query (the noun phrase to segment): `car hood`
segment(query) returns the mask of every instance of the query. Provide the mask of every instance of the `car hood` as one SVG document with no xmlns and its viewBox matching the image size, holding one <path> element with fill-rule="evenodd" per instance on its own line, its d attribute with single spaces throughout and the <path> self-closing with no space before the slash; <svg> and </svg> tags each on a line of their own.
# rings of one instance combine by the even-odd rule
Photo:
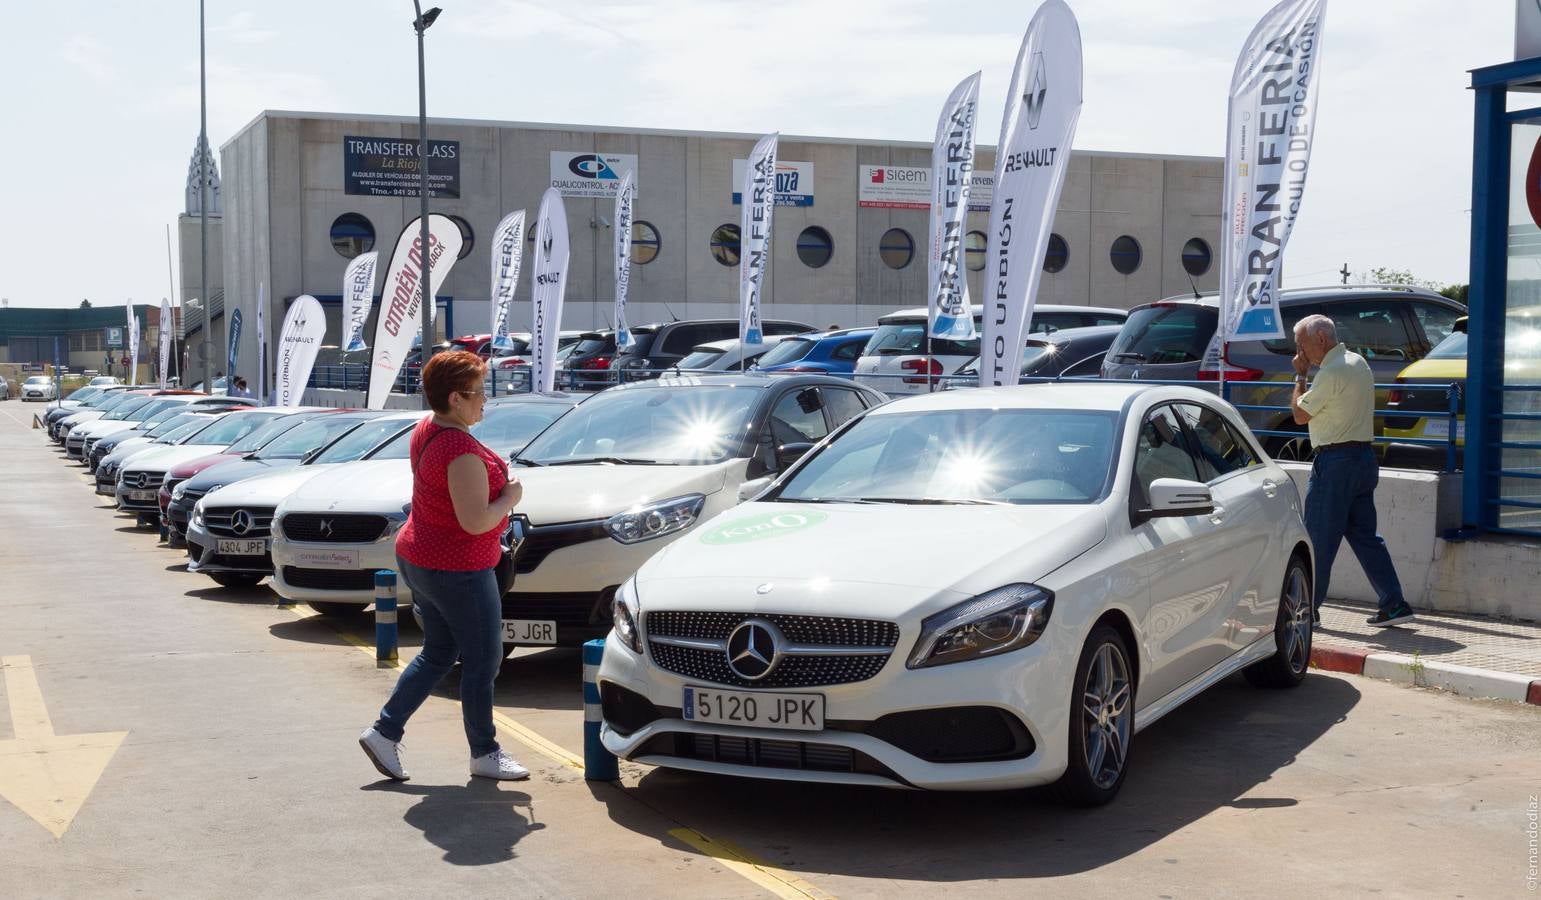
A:
<svg viewBox="0 0 1541 900">
<path fill-rule="evenodd" d="M 113 420 L 109 421 L 95 420 L 77 426 L 71 432 L 80 436 L 99 438 L 112 434 L 133 429 L 138 423 L 122 420 Z"/>
<path fill-rule="evenodd" d="M 203 445 L 158 445 L 135 456 L 131 460 L 132 469 L 151 469 L 165 472 L 180 464 L 206 456 L 219 448 Z"/>
<path fill-rule="evenodd" d="M 1466 359 L 1430 359 L 1426 358 L 1413 363 L 1402 370 L 1397 377 L 1399 381 L 1439 381 L 1445 383 L 1464 381 L 1466 377 Z"/>
<path fill-rule="evenodd" d="M 188 462 L 182 463 L 173 468 L 168 474 L 180 479 L 187 479 L 211 467 L 224 463 L 241 459 L 241 454 L 218 453 L 217 452 Z"/>
<path fill-rule="evenodd" d="M 709 495 L 723 489 L 731 472 L 742 474 L 745 463 L 743 459 L 733 459 L 721 464 L 690 466 L 663 466 L 594 464 L 533 468 L 515 467 L 514 473 L 524 485 L 523 497 L 514 512 L 525 516 L 533 526 L 606 518 L 643 503 L 694 493 Z"/>
<path fill-rule="evenodd" d="M 209 507 L 248 506 L 275 506 L 291 493 L 312 478 L 330 469 L 332 465 L 293 466 L 294 467 L 244 479 L 211 492 L 200 502 Z"/>
<path fill-rule="evenodd" d="M 279 459 L 269 460 L 238 458 L 211 467 L 188 479 L 186 483 L 186 490 L 204 492 L 247 479 L 289 470 L 299 465 L 299 459 L 283 460 Z"/>
<path fill-rule="evenodd" d="M 760 502 L 741 505 L 711 519 L 646 562 L 637 576 L 645 610 L 649 594 L 660 591 L 673 598 L 699 597 L 708 604 L 715 591 L 732 600 L 736 608 L 757 597 L 756 587 L 772 584 L 765 606 L 787 611 L 817 611 L 835 587 L 865 608 L 889 617 L 907 610 L 890 606 L 892 598 L 974 595 L 1012 582 L 1036 582 L 1101 542 L 1107 533 L 1106 514 L 1098 505 L 922 506 Z"/>
<path fill-rule="evenodd" d="M 88 409 L 70 413 L 63 418 L 62 422 L 73 428 L 83 423 L 98 420 L 107 413 L 93 409 Z"/>
<path fill-rule="evenodd" d="M 410 464 L 407 460 L 366 460 L 330 467 L 306 482 L 287 497 L 283 504 L 284 511 L 331 512 L 400 513 L 401 507 L 411 499 L 413 485 Z"/>
<path fill-rule="evenodd" d="M 157 445 L 149 440 L 132 440 L 121 443 L 104 457 L 100 464 L 108 467 L 116 465 L 120 466 L 128 461 L 153 449 L 160 449 L 165 445 Z"/>
</svg>

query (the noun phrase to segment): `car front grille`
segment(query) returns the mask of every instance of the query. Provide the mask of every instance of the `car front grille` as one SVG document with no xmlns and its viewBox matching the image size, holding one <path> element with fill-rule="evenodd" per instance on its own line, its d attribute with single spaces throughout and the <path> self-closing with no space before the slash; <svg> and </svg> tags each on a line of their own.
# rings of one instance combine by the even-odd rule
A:
<svg viewBox="0 0 1541 900">
<path fill-rule="evenodd" d="M 536 570 L 551 553 L 567 547 L 608 537 L 602 521 L 592 521 L 550 526 L 531 527 L 517 550 L 515 565 L 515 574 L 528 574 Z"/>
<path fill-rule="evenodd" d="M 165 473 L 145 470 L 127 470 L 122 472 L 119 483 L 122 488 L 131 490 L 158 489 Z"/>
<path fill-rule="evenodd" d="M 384 535 L 388 524 L 386 516 L 367 514 L 332 514 L 290 513 L 283 518 L 282 528 L 284 536 L 292 541 L 332 543 L 367 543 L 376 541 Z"/>
<path fill-rule="evenodd" d="M 318 590 L 355 591 L 374 591 L 375 570 L 341 570 L 306 568 L 286 566 L 281 570 L 284 581 L 293 587 Z"/>
<path fill-rule="evenodd" d="M 887 663 L 898 641 L 899 629 L 895 623 L 876 620 L 818 616 L 713 612 L 652 611 L 645 613 L 645 628 L 650 656 L 659 667 L 687 678 L 734 686 L 762 688 L 809 687 L 855 683 L 875 677 Z M 775 624 L 787 643 L 774 667 L 756 681 L 741 677 L 728 665 L 727 640 L 738 626 L 751 617 Z"/>
<path fill-rule="evenodd" d="M 271 507 L 226 507 L 224 508 L 205 508 L 203 514 L 204 527 L 212 535 L 227 538 L 268 538 L 271 533 L 271 526 L 275 508 Z M 245 525 L 240 530 L 236 529 L 238 525 Z"/>
</svg>

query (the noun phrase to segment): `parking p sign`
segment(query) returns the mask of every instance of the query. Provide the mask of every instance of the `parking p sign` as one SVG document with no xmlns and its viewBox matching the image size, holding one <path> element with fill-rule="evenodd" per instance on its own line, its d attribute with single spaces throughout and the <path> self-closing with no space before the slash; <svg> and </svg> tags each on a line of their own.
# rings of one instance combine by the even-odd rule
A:
<svg viewBox="0 0 1541 900">
<path fill-rule="evenodd" d="M 123 333 L 124 329 L 121 327 L 109 327 L 104 330 L 106 330 L 107 346 L 110 348 L 120 348 L 124 346 L 123 341 Z"/>
</svg>

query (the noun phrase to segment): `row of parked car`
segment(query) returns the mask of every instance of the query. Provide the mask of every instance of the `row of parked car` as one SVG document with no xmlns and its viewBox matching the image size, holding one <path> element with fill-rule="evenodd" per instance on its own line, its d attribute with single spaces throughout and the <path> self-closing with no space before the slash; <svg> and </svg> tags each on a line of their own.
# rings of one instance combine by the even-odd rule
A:
<svg viewBox="0 0 1541 900">
<path fill-rule="evenodd" d="M 845 376 L 753 372 L 649 379 L 590 393 L 524 394 L 490 400 L 475 436 L 510 460 L 524 484 L 514 579 L 502 601 L 505 645 L 574 645 L 602 635 L 607 643 L 599 678 L 605 745 L 624 758 L 687 770 L 889 787 L 986 789 L 1053 783 L 1073 802 L 1106 803 L 1126 778 L 1134 734 L 1213 683 L 1239 670 L 1261 685 L 1298 685 L 1309 660 L 1311 552 L 1300 518 L 1298 494 L 1229 404 L 1197 388 L 1081 382 L 894 398 Z M 394 565 L 394 538 L 410 512 L 409 433 L 424 412 L 257 408 L 240 399 L 128 386 L 81 390 L 46 413 L 50 434 L 117 505 L 186 547 L 189 572 L 234 587 L 271 577 L 274 591 L 332 616 L 361 610 L 372 601 L 373 571 Z"/>
</svg>

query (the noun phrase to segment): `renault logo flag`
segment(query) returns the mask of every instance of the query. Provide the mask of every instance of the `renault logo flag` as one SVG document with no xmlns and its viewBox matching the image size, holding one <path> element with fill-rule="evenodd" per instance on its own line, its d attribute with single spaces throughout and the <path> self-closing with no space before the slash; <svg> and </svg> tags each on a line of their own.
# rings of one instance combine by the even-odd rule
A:
<svg viewBox="0 0 1541 900">
<path fill-rule="evenodd" d="M 426 258 L 421 245 L 421 218 L 414 218 L 404 227 L 395 246 L 383 285 L 380 312 L 377 319 L 366 404 L 367 409 L 383 409 L 416 333 L 420 327 L 422 291 L 421 278 L 425 268 L 429 275 L 429 295 L 436 296 L 458 258 L 464 239 L 459 226 L 445 215 L 431 214 L 429 218 L 429 246 Z M 425 346 L 433 341 L 432 333 L 422 336 Z"/>
<path fill-rule="evenodd" d="M 173 327 L 173 314 L 169 299 L 163 298 L 160 309 L 159 336 L 159 384 L 161 389 L 167 389 L 169 382 L 169 375 L 168 371 L 170 359 Z"/>
<path fill-rule="evenodd" d="M 763 343 L 760 305 L 769 265 L 770 240 L 776 192 L 776 167 L 779 133 L 762 137 L 755 145 L 747 161 L 740 190 L 742 196 L 740 242 L 740 340 L 743 345 L 758 345 Z"/>
<path fill-rule="evenodd" d="M 275 406 L 294 407 L 299 405 L 320 347 L 324 339 L 326 326 L 324 313 L 318 301 L 311 295 L 302 295 L 292 303 L 286 315 L 280 337 L 276 371 Z"/>
<path fill-rule="evenodd" d="M 1063 0 L 1046 0 L 1031 20 L 1016 59 L 997 150 L 984 285 L 985 296 L 980 363 L 980 385 L 999 386 L 1018 382 L 1024 343 L 1041 278 L 1044 255 L 1063 184 L 1082 103 L 1082 47 L 1077 19 Z"/>
<path fill-rule="evenodd" d="M 227 384 L 233 389 L 233 383 L 237 368 L 238 354 L 242 323 L 242 311 L 237 308 L 230 311 L 228 330 L 226 371 L 227 375 Z"/>
<path fill-rule="evenodd" d="M 635 195 L 635 185 L 630 171 L 624 175 L 616 196 L 614 214 L 615 303 L 614 314 L 617 349 L 625 350 L 631 343 L 630 335 L 625 316 L 625 309 L 629 287 L 631 236 Z"/>
<path fill-rule="evenodd" d="M 525 212 L 521 209 L 505 216 L 495 228 L 491 256 L 491 290 L 489 295 L 492 308 L 492 333 L 494 347 L 501 349 L 513 347 L 509 332 L 511 308 L 519 277 L 525 240 Z"/>
<path fill-rule="evenodd" d="M 569 258 L 569 238 L 564 204 L 558 189 L 550 188 L 544 193 L 537 217 L 536 238 L 539 249 L 534 268 L 531 378 L 533 391 L 548 392 L 553 391 L 555 379 L 555 362 Z"/>
<path fill-rule="evenodd" d="M 373 293 L 378 252 L 368 252 L 354 257 L 346 267 L 343 282 L 344 311 L 342 326 L 345 330 L 341 344 L 343 350 L 349 352 L 367 349 L 363 338 L 367 319 L 373 304 Z"/>
<path fill-rule="evenodd" d="M 962 263 L 964 234 L 974 162 L 980 73 L 976 72 L 958 85 L 947 99 L 938 121 L 933 148 L 931 181 L 928 312 L 931 338 L 969 340 L 975 337 L 972 312 Z"/>
<path fill-rule="evenodd" d="M 1301 205 L 1315 135 L 1314 122 L 1319 96 L 1321 40 L 1326 0 L 1285 0 L 1271 9 L 1251 32 L 1237 61 L 1230 87 L 1220 249 L 1220 286 L 1224 340 L 1282 339 L 1285 335 L 1277 304 L 1278 278 L 1284 250 Z"/>
</svg>

